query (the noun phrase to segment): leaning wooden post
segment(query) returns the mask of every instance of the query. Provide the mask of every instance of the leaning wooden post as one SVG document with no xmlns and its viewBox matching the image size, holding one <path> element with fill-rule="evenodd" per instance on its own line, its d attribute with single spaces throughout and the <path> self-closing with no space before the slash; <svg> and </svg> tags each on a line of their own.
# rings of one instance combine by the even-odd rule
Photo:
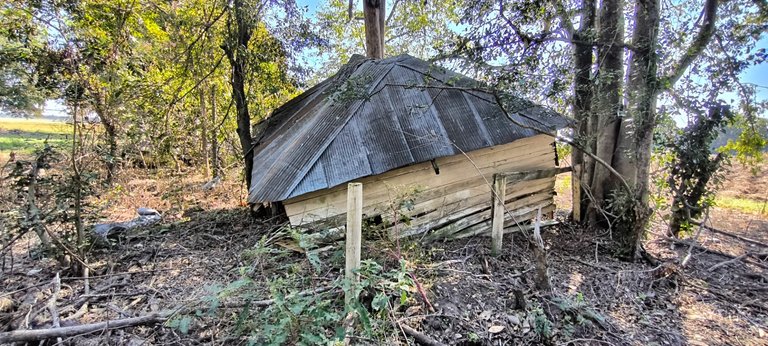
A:
<svg viewBox="0 0 768 346">
<path fill-rule="evenodd" d="M 504 226 L 505 207 L 504 206 L 506 187 L 506 176 L 503 174 L 495 174 L 492 195 L 493 204 L 492 205 L 492 255 L 495 256 L 499 255 L 502 245 L 502 241 Z"/>
<path fill-rule="evenodd" d="M 361 247 L 362 208 L 363 196 L 363 185 L 360 183 L 348 183 L 347 210 L 346 237 L 346 249 L 345 256 L 346 260 L 345 273 L 345 278 L 354 282 L 358 281 L 355 272 L 360 267 Z M 353 298 L 354 288 L 346 292 L 345 302 L 349 303 Z"/>
<path fill-rule="evenodd" d="M 571 186 L 572 184 L 572 221 L 577 223 L 581 221 L 581 183 L 580 181 L 582 164 L 578 164 L 573 166 L 572 173 L 571 178 L 572 176 Z"/>
</svg>

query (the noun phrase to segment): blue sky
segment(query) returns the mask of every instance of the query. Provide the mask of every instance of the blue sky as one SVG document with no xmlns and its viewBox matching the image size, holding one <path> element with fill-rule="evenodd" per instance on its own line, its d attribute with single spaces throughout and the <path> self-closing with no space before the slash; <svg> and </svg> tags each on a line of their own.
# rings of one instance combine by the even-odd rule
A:
<svg viewBox="0 0 768 346">
<path fill-rule="evenodd" d="M 751 83 L 757 85 L 758 93 L 758 97 L 763 100 L 768 99 L 768 63 L 761 64 L 750 67 L 746 72 L 742 74 L 742 81 L 746 83 Z M 760 41 L 758 41 L 756 49 L 763 48 L 768 51 L 768 35 L 763 34 Z"/>
<path fill-rule="evenodd" d="M 321 7 L 324 2 L 325 1 L 317 0 L 296 0 L 297 4 L 302 7 L 306 7 L 310 16 L 314 16 L 317 10 Z M 356 0 L 356 2 L 360 2 L 358 1 Z"/>
</svg>

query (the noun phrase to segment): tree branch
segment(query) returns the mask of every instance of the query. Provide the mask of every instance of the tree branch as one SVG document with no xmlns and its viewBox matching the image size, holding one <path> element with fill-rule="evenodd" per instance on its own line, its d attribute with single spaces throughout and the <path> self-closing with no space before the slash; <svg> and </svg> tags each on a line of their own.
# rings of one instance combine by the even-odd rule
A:
<svg viewBox="0 0 768 346">
<path fill-rule="evenodd" d="M 62 337 L 68 337 L 97 332 L 109 329 L 113 329 L 122 328 L 146 324 L 151 324 L 163 322 L 166 318 L 158 314 L 153 314 L 145 316 L 90 324 L 59 328 L 32 330 L 18 330 L 4 333 L 0 333 L 0 344 L 20 342 L 27 342 Z"/>
<path fill-rule="evenodd" d="M 662 79 L 665 83 L 660 84 L 660 90 L 669 89 L 680 79 L 687 69 L 703 51 L 710 41 L 715 31 L 715 27 L 717 15 L 717 8 L 720 0 L 706 0 L 703 10 L 703 14 L 702 25 L 696 37 L 681 58 L 672 68 L 670 73 Z"/>
</svg>

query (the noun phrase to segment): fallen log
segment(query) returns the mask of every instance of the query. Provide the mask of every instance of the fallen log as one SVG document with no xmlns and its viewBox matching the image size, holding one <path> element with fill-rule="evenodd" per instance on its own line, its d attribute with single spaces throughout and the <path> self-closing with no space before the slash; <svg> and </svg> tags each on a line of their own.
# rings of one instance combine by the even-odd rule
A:
<svg viewBox="0 0 768 346">
<path fill-rule="evenodd" d="M 60 338 L 69 337 L 97 332 L 105 330 L 123 328 L 141 325 L 153 324 L 162 322 L 166 320 L 165 316 L 156 313 L 139 317 L 122 319 L 82 325 L 67 327 L 42 329 L 22 330 L 0 333 L 0 344 L 5 344 L 17 342 L 27 342 L 43 340 L 54 338 Z"/>
</svg>

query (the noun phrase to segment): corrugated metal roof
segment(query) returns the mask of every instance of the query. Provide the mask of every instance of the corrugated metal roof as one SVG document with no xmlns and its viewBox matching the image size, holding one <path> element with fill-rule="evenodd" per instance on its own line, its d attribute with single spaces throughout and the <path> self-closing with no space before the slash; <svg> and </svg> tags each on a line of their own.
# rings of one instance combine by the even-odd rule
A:
<svg viewBox="0 0 768 346">
<path fill-rule="evenodd" d="M 403 166 L 510 142 L 537 134 L 532 128 L 552 132 L 567 125 L 568 120 L 554 112 L 522 99 L 504 95 L 505 100 L 511 100 L 516 109 L 508 110 L 521 126 L 507 119 L 496 101 L 496 96 L 483 90 L 480 82 L 407 55 L 381 60 L 368 60 L 356 55 L 334 76 L 324 81 L 277 109 L 269 119 L 254 151 L 254 163 L 249 202 L 278 201 L 338 185 L 361 177 L 378 174 Z"/>
</svg>

